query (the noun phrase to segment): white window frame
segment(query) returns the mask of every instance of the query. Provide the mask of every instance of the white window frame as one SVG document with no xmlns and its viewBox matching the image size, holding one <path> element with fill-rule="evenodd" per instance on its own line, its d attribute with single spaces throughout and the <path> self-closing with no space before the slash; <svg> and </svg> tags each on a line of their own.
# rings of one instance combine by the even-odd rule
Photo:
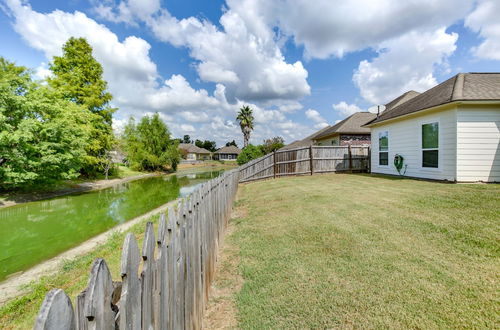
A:
<svg viewBox="0 0 500 330">
<path fill-rule="evenodd" d="M 424 171 L 429 171 L 442 172 L 442 128 L 440 119 L 436 118 L 434 119 L 430 119 L 420 122 L 419 131 L 419 168 Z M 428 124 L 432 124 L 437 122 L 438 126 L 438 148 L 423 148 L 422 144 L 423 140 L 422 129 L 423 125 Z M 423 167 L 423 152 L 428 150 L 438 150 L 438 167 Z"/>
<path fill-rule="evenodd" d="M 377 142 L 377 166 L 383 168 L 388 168 L 390 163 L 390 148 L 391 144 L 390 141 L 390 137 L 389 130 L 385 129 L 377 132 L 377 138 L 376 136 Z M 387 133 L 388 140 L 388 144 L 387 151 L 380 151 L 380 133 L 382 133 L 385 132 Z M 387 165 L 381 165 L 380 162 L 380 153 L 382 152 L 387 152 L 388 160 L 388 161 Z"/>
</svg>

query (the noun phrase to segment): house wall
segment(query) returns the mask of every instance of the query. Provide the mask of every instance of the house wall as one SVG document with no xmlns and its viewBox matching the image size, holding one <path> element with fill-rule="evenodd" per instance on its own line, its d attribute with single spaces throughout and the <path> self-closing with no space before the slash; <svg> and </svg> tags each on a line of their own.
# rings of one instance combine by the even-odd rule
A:
<svg viewBox="0 0 500 330">
<path fill-rule="evenodd" d="M 404 157 L 404 163 L 407 167 L 405 175 L 412 177 L 456 181 L 456 120 L 457 112 L 456 107 L 448 107 L 441 110 L 430 113 L 418 113 L 409 117 L 372 127 L 371 132 L 371 169 L 372 173 L 381 173 L 386 174 L 399 175 L 394 165 L 394 155 L 399 154 Z M 422 168 L 421 128 L 421 124 L 439 121 L 439 168 Z M 379 166 L 379 143 L 378 136 L 381 131 L 388 131 L 389 141 L 388 151 L 389 161 L 388 166 Z"/>
<path fill-rule="evenodd" d="M 500 182 L 500 106 L 487 106 L 483 105 L 469 106 L 460 105 L 457 110 L 457 181 L 471 181 Z"/>
</svg>

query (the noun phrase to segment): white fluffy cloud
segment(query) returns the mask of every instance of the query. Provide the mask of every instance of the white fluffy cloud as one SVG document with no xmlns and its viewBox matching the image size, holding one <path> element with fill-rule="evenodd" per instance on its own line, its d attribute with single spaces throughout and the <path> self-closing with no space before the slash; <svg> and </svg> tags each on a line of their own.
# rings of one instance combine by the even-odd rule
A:
<svg viewBox="0 0 500 330">
<path fill-rule="evenodd" d="M 500 1 L 496 0 L 486 0 L 484 1 L 480 1 L 475 9 L 465 20 L 465 25 L 477 33 L 484 39 L 478 47 L 473 48 L 473 51 L 476 56 L 480 58 L 496 60 L 500 60 Z"/>
<path fill-rule="evenodd" d="M 293 63 L 287 63 L 276 42 L 271 27 L 262 24 L 258 30 L 252 24 L 246 24 L 240 13 L 230 8 L 220 18 L 221 29 L 208 21 L 192 17 L 179 20 L 171 15 L 167 9 L 158 10 L 156 15 L 142 16 L 141 20 L 147 24 L 158 39 L 179 47 L 183 46 L 189 49 L 191 57 L 196 60 L 195 66 L 201 79 L 205 81 L 224 84 L 226 88 L 226 94 L 231 102 L 237 99 L 262 102 L 269 100 L 297 100 L 310 93 L 310 87 L 307 82 L 308 74 L 300 61 Z M 130 1 L 119 3 L 118 8 L 100 6 L 101 17 L 115 21 L 120 20 L 121 14 L 132 10 L 129 7 Z M 112 13 L 119 15 L 111 17 Z M 127 16 L 126 21 L 131 18 Z"/>
<path fill-rule="evenodd" d="M 344 101 L 339 102 L 341 103 L 333 104 L 332 107 L 333 109 L 343 116 L 347 117 L 357 112 L 359 112 L 364 111 L 356 105 L 354 104 L 349 104 Z"/>
<path fill-rule="evenodd" d="M 311 120 L 316 123 L 315 124 L 314 127 L 317 129 L 323 128 L 327 126 L 329 126 L 328 125 L 327 121 L 323 118 L 319 112 L 313 109 L 307 109 L 305 113 L 307 118 Z"/>
<path fill-rule="evenodd" d="M 447 26 L 462 18 L 469 12 L 473 2 L 472 0 L 386 0 L 382 1 L 364 0 L 353 1 L 349 0 L 315 0 L 313 4 L 310 0 L 280 0 L 276 1 L 260 0 L 228 0 L 229 7 L 238 13 L 244 20 L 247 25 L 253 26 L 255 31 L 264 31 L 263 25 L 279 26 L 282 33 L 293 38 L 294 42 L 298 45 L 304 45 L 306 56 L 317 58 L 326 58 L 332 56 L 342 57 L 346 53 L 370 47 L 375 47 L 380 43 L 385 41 L 425 27 Z"/>
<path fill-rule="evenodd" d="M 353 80 L 360 90 L 361 96 L 366 100 L 374 104 L 385 103 L 409 90 L 424 91 L 438 84 L 433 74 L 437 66 L 446 64 L 446 58 L 455 51 L 458 37 L 456 33 L 447 34 L 444 27 L 433 31 L 425 32 L 413 31 L 397 38 L 382 42 L 378 49 L 378 56 L 371 61 L 363 60 L 354 75 Z"/>
</svg>

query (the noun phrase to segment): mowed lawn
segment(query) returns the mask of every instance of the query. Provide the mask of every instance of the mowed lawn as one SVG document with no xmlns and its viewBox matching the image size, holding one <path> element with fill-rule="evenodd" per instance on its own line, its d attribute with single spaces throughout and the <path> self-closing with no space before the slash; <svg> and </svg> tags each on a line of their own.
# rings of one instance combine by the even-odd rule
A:
<svg viewBox="0 0 500 330">
<path fill-rule="evenodd" d="M 243 278 L 243 287 L 235 296 L 239 327 L 246 329 L 307 329 L 344 328 L 500 328 L 500 186 L 481 184 L 450 184 L 355 174 L 331 174 L 277 179 L 240 185 L 235 213 L 240 215 L 233 222 L 235 229 L 227 240 L 238 249 L 239 272 Z"/>
</svg>

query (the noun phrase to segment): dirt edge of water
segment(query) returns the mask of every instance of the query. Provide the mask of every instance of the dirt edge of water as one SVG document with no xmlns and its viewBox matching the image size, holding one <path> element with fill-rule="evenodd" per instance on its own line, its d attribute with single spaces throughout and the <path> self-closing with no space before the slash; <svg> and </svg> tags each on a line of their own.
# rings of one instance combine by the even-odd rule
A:
<svg viewBox="0 0 500 330">
<path fill-rule="evenodd" d="M 42 200 L 77 193 L 94 191 L 110 187 L 114 185 L 145 178 L 162 175 L 161 173 L 148 173 L 124 178 L 120 178 L 105 180 L 90 181 L 77 184 L 73 187 L 68 187 L 53 191 L 40 193 L 27 193 L 13 196 L 11 199 L 7 198 L 4 200 L 0 200 L 0 209 L 3 208 L 13 206 L 20 204 Z"/>
<path fill-rule="evenodd" d="M 33 281 L 37 280 L 43 276 L 47 276 L 56 273 L 60 268 L 64 261 L 70 260 L 90 252 L 101 244 L 105 243 L 111 235 L 117 232 L 122 232 L 126 231 L 139 222 L 166 210 L 170 206 L 178 202 L 178 198 L 165 204 L 144 214 L 119 225 L 86 241 L 79 245 L 37 265 L 25 271 L 13 274 L 4 281 L 0 283 L 0 306 L 14 298 L 26 293 L 30 290 L 25 286 Z"/>
</svg>

